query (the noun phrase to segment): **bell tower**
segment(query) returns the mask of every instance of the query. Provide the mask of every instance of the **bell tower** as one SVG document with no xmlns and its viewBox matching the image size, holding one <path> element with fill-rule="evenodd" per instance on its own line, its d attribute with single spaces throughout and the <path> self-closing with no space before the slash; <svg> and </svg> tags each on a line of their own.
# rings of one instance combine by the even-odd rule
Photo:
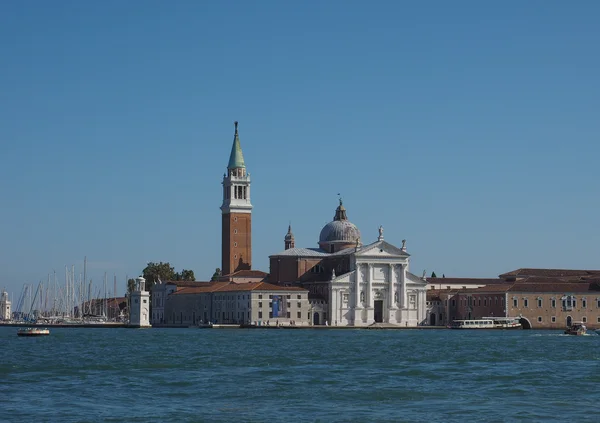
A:
<svg viewBox="0 0 600 423">
<path fill-rule="evenodd" d="M 247 172 L 243 156 L 238 133 L 238 123 L 236 120 L 234 138 L 226 174 L 224 174 L 222 183 L 223 187 L 223 201 L 221 206 L 222 216 L 222 274 L 226 275 L 241 270 L 251 269 L 251 218 L 252 206 L 250 200 L 250 174 Z"/>
</svg>

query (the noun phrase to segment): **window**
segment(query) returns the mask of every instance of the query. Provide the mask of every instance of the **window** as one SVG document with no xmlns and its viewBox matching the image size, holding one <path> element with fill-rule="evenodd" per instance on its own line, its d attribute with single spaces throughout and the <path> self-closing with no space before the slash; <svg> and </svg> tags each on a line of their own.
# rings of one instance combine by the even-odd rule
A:
<svg viewBox="0 0 600 423">
<path fill-rule="evenodd" d="M 297 304 L 297 308 L 301 308 L 301 304 L 299 301 Z"/>
<path fill-rule="evenodd" d="M 291 307 L 291 303 L 289 302 L 287 302 L 287 308 L 290 308 Z"/>
<path fill-rule="evenodd" d="M 310 269 L 310 271 L 311 273 L 318 274 L 324 273 L 324 269 L 322 265 L 318 264 L 314 266 Z"/>
<path fill-rule="evenodd" d="M 297 314 L 297 318 L 300 319 L 301 319 L 301 311 L 298 311 Z"/>
<path fill-rule="evenodd" d="M 551 322 L 554 323 L 556 322 L 556 317 L 554 316 L 551 317 Z"/>
<path fill-rule="evenodd" d="M 587 317 L 583 316 L 585 317 L 582 317 L 582 322 L 585 323 L 587 322 Z"/>
<path fill-rule="evenodd" d="M 524 307 L 527 308 L 528 306 L 528 300 L 526 297 L 524 300 Z"/>
<path fill-rule="evenodd" d="M 271 295 L 269 295 L 269 299 L 272 299 L 273 296 Z"/>
<path fill-rule="evenodd" d="M 542 321 L 542 317 L 540 316 L 538 316 L 537 321 L 541 323 Z"/>
<path fill-rule="evenodd" d="M 262 302 L 258 302 L 258 307 L 261 308 L 262 308 Z"/>
<path fill-rule="evenodd" d="M 542 307 L 542 298 L 538 298 L 537 301 L 537 307 L 540 308 Z"/>
<path fill-rule="evenodd" d="M 273 313 L 271 312 L 269 312 L 269 318 L 273 318 Z"/>
<path fill-rule="evenodd" d="M 287 314 L 287 318 L 290 318 L 291 316 L 291 312 L 288 311 Z"/>
<path fill-rule="evenodd" d="M 262 311 L 259 311 L 258 313 L 258 317 L 259 319 L 262 318 Z"/>
<path fill-rule="evenodd" d="M 597 318 L 597 322 L 600 323 L 600 316 L 598 317 Z"/>
<path fill-rule="evenodd" d="M 288 300 L 291 299 L 291 295 L 287 295 L 287 297 L 286 297 Z"/>
<path fill-rule="evenodd" d="M 234 229 L 234 234 L 237 234 L 238 232 L 238 230 L 236 229 Z"/>
<path fill-rule="evenodd" d="M 144 298 L 143 303 L 147 303 L 147 300 L 145 299 Z"/>
<path fill-rule="evenodd" d="M 562 306 L 564 310 L 571 310 L 576 307 L 576 301 L 574 297 L 570 295 L 562 298 Z"/>
<path fill-rule="evenodd" d="M 582 306 L 583 308 L 587 308 L 587 299 L 582 299 Z"/>
<path fill-rule="evenodd" d="M 484 298 L 484 306 L 487 306 L 487 300 L 488 299 Z"/>
<path fill-rule="evenodd" d="M 263 295 L 262 297 L 262 294 L 259 294 L 258 297 L 258 299 L 262 299 Z"/>
<path fill-rule="evenodd" d="M 234 247 L 237 247 L 237 242 L 234 242 Z"/>
<path fill-rule="evenodd" d="M 556 308 L 556 300 L 557 299 L 553 298 L 551 300 L 551 306 L 552 308 Z"/>
<path fill-rule="evenodd" d="M 452 303 L 453 308 L 455 305 L 456 307 L 456 302 L 453 298 Z"/>
<path fill-rule="evenodd" d="M 518 307 L 518 300 L 517 298 L 513 298 L 513 307 L 516 307 L 514 308 Z"/>
<path fill-rule="evenodd" d="M 600 299 L 597 299 L 597 308 L 600 308 Z"/>
<path fill-rule="evenodd" d="M 269 308 L 272 308 L 272 302 L 269 302 Z"/>
<path fill-rule="evenodd" d="M 301 294 L 297 295 L 297 299 L 300 300 L 301 299 L 301 295 L 299 295 Z"/>
</svg>

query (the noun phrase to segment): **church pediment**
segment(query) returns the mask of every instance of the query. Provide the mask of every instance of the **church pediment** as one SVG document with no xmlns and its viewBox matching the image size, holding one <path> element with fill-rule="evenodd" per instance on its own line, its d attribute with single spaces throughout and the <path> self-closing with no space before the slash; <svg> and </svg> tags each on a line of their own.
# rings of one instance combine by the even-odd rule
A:
<svg viewBox="0 0 600 423">
<path fill-rule="evenodd" d="M 409 254 L 397 247 L 385 241 L 379 241 L 372 244 L 365 246 L 355 253 L 355 256 L 360 257 L 408 257 Z"/>
<path fill-rule="evenodd" d="M 427 281 L 409 272 L 407 272 L 406 275 L 408 282 L 415 285 L 420 285 L 425 286 L 427 285 Z"/>
</svg>

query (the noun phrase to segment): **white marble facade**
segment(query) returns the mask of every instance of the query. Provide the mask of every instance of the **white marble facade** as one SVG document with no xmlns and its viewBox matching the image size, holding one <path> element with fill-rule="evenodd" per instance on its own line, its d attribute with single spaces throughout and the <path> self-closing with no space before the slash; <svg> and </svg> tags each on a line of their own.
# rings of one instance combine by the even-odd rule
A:
<svg viewBox="0 0 600 423">
<path fill-rule="evenodd" d="M 377 323 L 414 327 L 424 323 L 426 319 L 426 281 L 409 272 L 410 257 L 404 248 L 398 248 L 380 239 L 375 243 L 358 248 L 351 256 L 350 261 L 353 270 L 337 277 L 333 275 L 330 285 L 328 319 L 329 325 L 350 326 L 367 326 Z"/>
</svg>

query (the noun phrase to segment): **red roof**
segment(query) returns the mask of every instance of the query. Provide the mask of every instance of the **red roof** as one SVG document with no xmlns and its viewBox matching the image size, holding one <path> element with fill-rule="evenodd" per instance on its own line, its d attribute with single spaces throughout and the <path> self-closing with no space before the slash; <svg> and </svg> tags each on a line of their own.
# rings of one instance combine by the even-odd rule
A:
<svg viewBox="0 0 600 423">
<path fill-rule="evenodd" d="M 503 279 L 497 278 L 447 278 L 434 277 L 436 278 L 427 278 L 426 282 L 429 284 L 440 285 L 444 286 L 445 285 L 478 285 L 485 284 L 483 285 L 496 284 L 504 284 L 508 283 Z"/>
<path fill-rule="evenodd" d="M 195 281 L 163 281 L 163 283 L 168 284 L 176 285 L 178 287 L 195 287 L 199 285 L 200 284 L 207 284 L 211 282 Z"/>
<path fill-rule="evenodd" d="M 214 282 L 201 287 L 187 287 L 176 292 L 170 295 L 176 295 L 193 294 L 207 292 L 228 292 L 251 291 L 283 291 L 304 292 L 308 290 L 297 287 L 290 287 L 275 285 L 264 282 L 251 282 L 239 284 L 240 283 L 224 282 Z"/>
<path fill-rule="evenodd" d="M 513 278 L 535 276 L 542 277 L 571 278 L 595 276 L 600 276 L 600 270 L 585 270 L 563 269 L 547 269 L 525 268 L 521 268 L 516 270 L 515 270 L 499 275 L 500 278 Z"/>
<path fill-rule="evenodd" d="M 268 273 L 258 270 L 239 270 L 239 271 L 231 273 L 224 276 L 231 277 L 236 277 L 241 278 L 245 277 L 250 278 L 263 278 L 269 275 L 268 274 Z"/>
</svg>

